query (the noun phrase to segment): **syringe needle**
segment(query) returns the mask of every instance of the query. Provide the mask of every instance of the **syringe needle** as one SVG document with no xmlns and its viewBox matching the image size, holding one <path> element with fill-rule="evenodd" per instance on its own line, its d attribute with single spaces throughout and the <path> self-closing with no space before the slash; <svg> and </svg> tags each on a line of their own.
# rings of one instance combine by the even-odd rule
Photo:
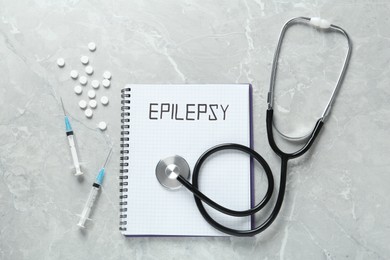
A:
<svg viewBox="0 0 390 260">
<path fill-rule="evenodd" d="M 63 102 L 62 97 L 60 99 L 62 107 L 64 114 L 65 117 L 66 115 L 66 114 Z"/>
<path fill-rule="evenodd" d="M 112 148 L 113 150 L 112 146 L 107 156 L 104 164 L 102 168 L 106 168 L 105 167 L 109 159 L 112 152 Z"/>
</svg>

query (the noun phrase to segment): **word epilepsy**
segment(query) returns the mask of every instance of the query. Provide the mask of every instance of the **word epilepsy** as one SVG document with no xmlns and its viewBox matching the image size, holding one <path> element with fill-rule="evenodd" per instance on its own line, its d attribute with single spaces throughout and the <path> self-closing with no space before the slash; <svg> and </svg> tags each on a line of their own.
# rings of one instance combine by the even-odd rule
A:
<svg viewBox="0 0 390 260">
<path fill-rule="evenodd" d="M 177 120 L 185 120 L 189 121 L 200 120 L 206 120 L 213 121 L 222 120 L 226 120 L 226 115 L 229 105 L 215 104 L 187 104 L 183 105 L 167 103 L 149 103 L 149 120 L 160 120 L 164 119 Z"/>
</svg>

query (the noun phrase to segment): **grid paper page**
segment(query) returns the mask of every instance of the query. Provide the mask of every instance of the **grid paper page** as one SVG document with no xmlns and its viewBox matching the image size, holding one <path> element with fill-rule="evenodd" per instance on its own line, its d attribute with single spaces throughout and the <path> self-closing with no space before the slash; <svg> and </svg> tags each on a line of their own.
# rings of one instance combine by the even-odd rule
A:
<svg viewBox="0 0 390 260">
<path fill-rule="evenodd" d="M 212 227 L 204 220 L 197 208 L 191 193 L 183 187 L 178 190 L 168 190 L 160 185 L 155 175 L 155 167 L 160 160 L 173 155 L 178 155 L 185 158 L 192 170 L 199 156 L 205 151 L 215 145 L 223 143 L 238 143 L 243 145 L 250 146 L 250 84 L 222 84 L 220 85 L 127 85 L 126 88 L 131 88 L 130 106 L 129 141 L 128 175 L 127 220 L 125 235 L 144 236 L 160 235 L 177 236 L 221 236 L 225 235 Z M 226 207 L 238 210 L 250 209 L 251 198 L 250 179 L 250 159 L 247 155 L 234 151 L 223 151 L 212 156 L 204 163 L 199 178 L 199 187 L 202 192 L 217 202 Z M 249 229 L 251 224 L 249 216 L 240 218 L 224 215 L 207 206 L 209 214 L 222 224 L 227 225 L 232 228 Z M 198 113 L 205 111 L 205 106 L 199 104 L 208 105 L 208 113 Z"/>
</svg>

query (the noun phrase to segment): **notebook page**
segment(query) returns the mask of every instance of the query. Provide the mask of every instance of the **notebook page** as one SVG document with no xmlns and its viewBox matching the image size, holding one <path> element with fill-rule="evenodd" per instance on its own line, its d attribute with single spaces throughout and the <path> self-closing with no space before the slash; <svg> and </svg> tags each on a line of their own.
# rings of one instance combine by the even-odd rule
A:
<svg viewBox="0 0 390 260">
<path fill-rule="evenodd" d="M 237 143 L 250 146 L 250 119 L 249 84 L 226 84 L 224 85 L 129 85 L 125 87 L 131 88 L 130 95 L 129 140 L 125 143 L 129 144 L 128 175 L 128 196 L 126 200 L 127 215 L 125 235 L 139 235 L 143 236 L 160 235 L 189 236 L 220 236 L 224 234 L 216 230 L 207 223 L 199 213 L 191 193 L 184 188 L 172 191 L 167 189 L 160 185 L 155 176 L 155 169 L 159 160 L 175 155 L 185 158 L 192 170 L 197 160 L 201 154 L 212 146 L 223 143 Z M 206 161 L 202 169 L 199 180 L 199 187 L 202 192 L 223 206 L 238 210 L 243 210 L 250 207 L 250 160 L 248 156 L 234 151 L 227 151 L 219 153 Z M 224 215 L 208 207 L 209 214 L 221 223 L 233 228 L 250 229 L 250 217 L 238 218 Z"/>
</svg>

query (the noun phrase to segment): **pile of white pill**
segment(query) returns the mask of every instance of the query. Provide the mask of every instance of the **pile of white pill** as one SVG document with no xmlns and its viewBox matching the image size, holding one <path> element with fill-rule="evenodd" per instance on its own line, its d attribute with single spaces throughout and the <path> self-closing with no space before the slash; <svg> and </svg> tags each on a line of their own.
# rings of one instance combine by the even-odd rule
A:
<svg viewBox="0 0 390 260">
<path fill-rule="evenodd" d="M 96 101 L 97 95 L 96 93 L 101 85 L 105 88 L 109 88 L 111 85 L 111 79 L 112 77 L 111 72 L 105 70 L 102 76 L 101 83 L 98 79 L 93 79 L 90 81 L 91 89 L 88 89 L 88 77 L 94 76 L 94 69 L 90 63 L 90 58 L 84 54 L 80 59 L 81 64 L 85 66 L 84 69 L 86 75 L 80 75 L 79 71 L 72 69 L 70 72 L 70 78 L 75 81 L 79 83 L 74 86 L 74 93 L 78 96 L 82 96 L 83 92 L 87 93 L 88 101 L 84 99 L 79 100 L 78 104 L 80 108 L 84 111 L 85 116 L 90 119 L 93 117 L 94 110 L 98 107 L 98 102 Z M 103 106 L 107 106 L 109 103 L 108 97 L 104 95 L 100 97 L 100 102 Z M 103 131 L 107 129 L 107 122 L 102 121 L 97 124 L 99 129 Z M 93 41 L 88 44 L 88 48 L 90 52 L 95 52 L 97 47 Z M 57 59 L 57 64 L 59 68 L 63 68 L 65 65 L 65 61 L 62 57 Z"/>
</svg>

